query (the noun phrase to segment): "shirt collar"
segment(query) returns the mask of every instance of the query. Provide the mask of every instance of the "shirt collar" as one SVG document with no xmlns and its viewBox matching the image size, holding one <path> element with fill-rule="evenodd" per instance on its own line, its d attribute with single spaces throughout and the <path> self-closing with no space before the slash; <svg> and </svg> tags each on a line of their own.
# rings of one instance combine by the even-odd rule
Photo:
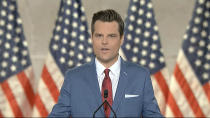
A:
<svg viewBox="0 0 210 118">
<path fill-rule="evenodd" d="M 119 75 L 120 71 L 120 66 L 121 60 L 120 56 L 118 56 L 118 60 L 109 68 L 111 73 L 114 75 Z M 105 69 L 107 69 L 96 59 L 98 58 L 95 58 L 95 62 L 96 66 L 97 76 L 101 76 L 103 74 Z"/>
</svg>

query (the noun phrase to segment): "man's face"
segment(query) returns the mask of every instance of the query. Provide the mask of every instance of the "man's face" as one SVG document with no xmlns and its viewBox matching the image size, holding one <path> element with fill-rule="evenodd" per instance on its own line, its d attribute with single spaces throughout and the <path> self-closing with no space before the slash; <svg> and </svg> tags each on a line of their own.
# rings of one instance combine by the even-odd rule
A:
<svg viewBox="0 0 210 118">
<path fill-rule="evenodd" d="M 118 58 L 119 50 L 120 47 L 123 43 L 123 35 L 120 39 L 120 34 L 118 28 L 118 23 L 115 21 L 109 22 L 105 22 L 98 20 L 97 22 L 96 20 L 94 27 L 94 31 L 92 34 L 92 39 L 93 49 L 97 59 L 107 68 L 109 67 L 116 62 Z"/>
</svg>

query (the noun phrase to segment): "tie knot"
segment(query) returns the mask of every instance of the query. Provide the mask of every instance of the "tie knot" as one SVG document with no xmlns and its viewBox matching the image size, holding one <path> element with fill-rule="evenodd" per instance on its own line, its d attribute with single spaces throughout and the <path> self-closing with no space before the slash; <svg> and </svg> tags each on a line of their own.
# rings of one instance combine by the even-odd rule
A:
<svg viewBox="0 0 210 118">
<path fill-rule="evenodd" d="M 109 74 L 110 69 L 105 69 L 104 72 L 106 77 L 110 75 Z"/>
</svg>

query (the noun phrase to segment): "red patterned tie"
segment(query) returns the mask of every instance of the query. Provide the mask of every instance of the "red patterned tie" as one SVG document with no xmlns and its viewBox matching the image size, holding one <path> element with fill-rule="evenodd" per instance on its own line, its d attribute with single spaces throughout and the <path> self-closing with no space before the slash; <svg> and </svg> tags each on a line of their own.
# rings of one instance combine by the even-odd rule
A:
<svg viewBox="0 0 210 118">
<path fill-rule="evenodd" d="M 111 106 L 113 101 L 112 98 L 112 85 L 111 80 L 109 76 L 109 72 L 110 70 L 109 69 L 105 69 L 104 71 L 105 75 L 105 77 L 102 84 L 102 99 L 104 102 L 104 90 L 108 90 L 108 96 L 107 100 Z M 104 104 L 104 110 L 106 118 L 108 118 L 110 114 L 111 110 L 107 104 Z"/>
</svg>

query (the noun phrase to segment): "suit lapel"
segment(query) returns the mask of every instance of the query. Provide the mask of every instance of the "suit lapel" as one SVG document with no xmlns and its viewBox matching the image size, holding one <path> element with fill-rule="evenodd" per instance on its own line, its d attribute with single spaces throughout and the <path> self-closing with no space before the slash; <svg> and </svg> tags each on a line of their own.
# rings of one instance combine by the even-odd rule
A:
<svg viewBox="0 0 210 118">
<path fill-rule="evenodd" d="M 94 104 L 98 104 L 95 106 L 99 107 L 102 103 L 101 93 L 100 90 L 97 77 L 95 62 L 94 58 L 92 62 L 91 62 L 89 67 L 90 67 L 88 72 L 87 73 L 87 79 L 86 79 L 88 82 L 87 86 L 88 84 L 92 90 L 92 94 L 93 92 L 92 96 L 96 99 L 96 103 L 92 103 Z M 104 114 L 103 107 L 97 112 L 102 112 L 100 113 Z M 95 111 L 97 109 L 96 107 Z"/>
<path fill-rule="evenodd" d="M 115 112 L 117 112 L 117 110 L 121 101 L 121 99 L 122 101 L 125 93 L 125 89 L 127 84 L 128 78 L 127 79 L 126 65 L 122 58 L 121 59 L 121 67 L 120 76 L 117 88 L 115 95 L 114 101 L 112 107 Z M 110 117 L 114 116 L 113 115 L 112 111 Z"/>
</svg>

